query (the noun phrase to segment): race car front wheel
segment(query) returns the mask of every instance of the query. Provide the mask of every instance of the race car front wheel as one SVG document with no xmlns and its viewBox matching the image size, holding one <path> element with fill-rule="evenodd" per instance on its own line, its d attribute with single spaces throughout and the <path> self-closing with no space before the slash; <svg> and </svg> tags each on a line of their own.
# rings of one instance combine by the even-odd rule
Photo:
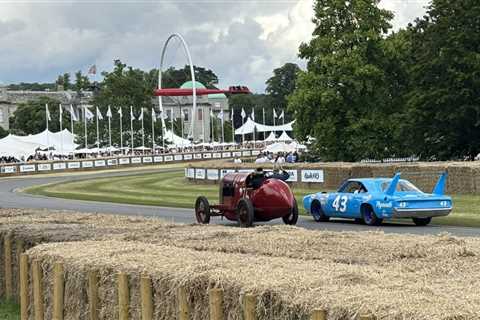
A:
<svg viewBox="0 0 480 320">
<path fill-rule="evenodd" d="M 240 200 L 237 206 L 237 219 L 240 227 L 245 228 L 251 227 L 253 225 L 254 219 L 254 208 L 252 202 L 248 199 L 245 198 Z"/>
<path fill-rule="evenodd" d="M 316 222 L 327 222 L 329 221 L 329 217 L 325 215 L 321 206 L 320 202 L 316 201 L 313 201 L 311 205 L 311 213 L 313 217 Z"/>
<path fill-rule="evenodd" d="M 366 225 L 373 226 L 378 226 L 382 224 L 383 220 L 383 219 L 378 218 L 373 210 L 370 206 L 366 206 L 362 208 L 362 218 Z"/>
<path fill-rule="evenodd" d="M 209 203 L 206 197 L 202 196 L 201 196 L 197 198 L 195 205 L 195 213 L 197 221 L 200 224 L 209 224 L 210 220 L 210 208 Z"/>
<path fill-rule="evenodd" d="M 418 226 L 426 226 L 431 223 L 432 218 L 430 217 L 426 218 L 412 218 L 413 222 Z"/>
</svg>

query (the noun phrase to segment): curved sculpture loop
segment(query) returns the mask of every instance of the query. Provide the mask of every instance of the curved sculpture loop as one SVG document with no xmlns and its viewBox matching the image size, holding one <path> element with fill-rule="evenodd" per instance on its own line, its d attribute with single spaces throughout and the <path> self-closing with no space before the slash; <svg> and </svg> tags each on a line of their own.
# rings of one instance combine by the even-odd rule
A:
<svg viewBox="0 0 480 320">
<path fill-rule="evenodd" d="M 170 42 L 173 38 L 178 38 L 182 44 L 190 66 L 191 78 L 192 82 L 193 100 L 193 107 L 191 119 L 191 124 L 188 136 L 190 138 L 194 138 L 196 113 L 197 113 L 197 104 L 196 83 L 195 76 L 194 67 L 189 49 L 187 44 L 184 38 L 178 33 L 173 33 L 175 34 L 170 35 L 164 45 L 162 52 L 159 74 L 158 89 L 162 89 L 162 79 L 163 67 L 166 51 Z M 162 96 L 159 96 L 159 106 L 162 113 L 161 120 L 164 133 L 165 135 L 166 128 L 163 115 L 163 107 Z"/>
</svg>

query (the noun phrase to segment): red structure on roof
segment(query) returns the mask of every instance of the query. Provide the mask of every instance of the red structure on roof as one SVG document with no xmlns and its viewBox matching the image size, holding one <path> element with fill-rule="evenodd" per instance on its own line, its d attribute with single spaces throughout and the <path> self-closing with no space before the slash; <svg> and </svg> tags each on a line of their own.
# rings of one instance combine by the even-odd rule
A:
<svg viewBox="0 0 480 320">
<path fill-rule="evenodd" d="M 245 86 L 231 86 L 228 90 L 214 89 L 196 88 L 196 95 L 198 96 L 214 94 L 251 94 L 250 90 Z M 189 88 L 166 88 L 164 89 L 159 89 L 155 90 L 154 95 L 157 96 L 193 96 L 193 89 Z"/>
</svg>

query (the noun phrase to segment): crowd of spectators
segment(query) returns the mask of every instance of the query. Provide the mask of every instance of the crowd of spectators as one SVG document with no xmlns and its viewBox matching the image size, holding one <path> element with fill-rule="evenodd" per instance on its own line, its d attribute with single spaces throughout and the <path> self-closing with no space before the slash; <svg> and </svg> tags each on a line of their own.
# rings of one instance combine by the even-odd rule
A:
<svg viewBox="0 0 480 320">
<path fill-rule="evenodd" d="M 297 152 L 295 151 L 296 152 L 291 152 L 285 155 L 285 154 L 281 152 L 276 155 L 270 152 L 265 152 L 258 155 L 255 161 L 255 163 L 259 164 L 266 163 L 282 164 L 287 163 L 295 163 L 299 161 L 299 156 Z"/>
</svg>

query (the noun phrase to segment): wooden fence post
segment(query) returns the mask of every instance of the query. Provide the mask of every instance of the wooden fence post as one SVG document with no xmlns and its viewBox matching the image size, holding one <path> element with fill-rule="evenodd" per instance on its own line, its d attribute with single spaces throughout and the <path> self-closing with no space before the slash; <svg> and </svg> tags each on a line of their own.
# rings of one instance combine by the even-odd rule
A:
<svg viewBox="0 0 480 320">
<path fill-rule="evenodd" d="M 20 284 L 20 320 L 28 320 L 29 298 L 29 286 L 28 288 L 29 281 L 28 258 L 27 254 L 22 254 L 20 260 L 20 268 L 19 272 Z"/>
<path fill-rule="evenodd" d="M 16 260 L 19 267 L 21 263 L 21 257 L 24 251 L 24 243 L 22 239 L 17 239 L 16 242 Z M 16 290 L 18 297 L 18 303 L 20 300 L 20 271 L 16 280 Z"/>
<path fill-rule="evenodd" d="M 327 318 L 327 314 L 325 310 L 314 310 L 311 317 L 311 320 L 326 320 Z"/>
<path fill-rule="evenodd" d="M 32 261 L 33 285 L 34 307 L 34 320 L 44 320 L 44 311 L 43 296 L 42 275 L 42 271 L 38 260 Z"/>
<path fill-rule="evenodd" d="M 210 289 L 209 294 L 209 304 L 210 316 L 210 320 L 223 320 L 223 290 L 216 288 L 212 289 Z"/>
<path fill-rule="evenodd" d="M 149 276 L 141 276 L 141 319 L 144 320 L 152 320 L 153 318 L 153 301 L 152 282 Z"/>
<path fill-rule="evenodd" d="M 88 287 L 89 309 L 89 320 L 98 320 L 98 276 L 97 272 L 98 271 L 92 270 L 88 272 Z"/>
<path fill-rule="evenodd" d="M 56 263 L 54 266 L 53 292 L 53 320 L 63 320 L 64 308 L 64 268 L 62 263 Z"/>
<path fill-rule="evenodd" d="M 246 294 L 244 298 L 244 319 L 247 320 L 256 320 L 256 297 L 253 295 Z"/>
<path fill-rule="evenodd" d="M 12 289 L 13 282 L 12 275 L 13 277 L 12 264 L 12 239 L 10 234 L 7 234 L 4 238 L 4 269 L 5 291 L 5 298 L 10 301 L 13 297 L 13 287 Z"/>
<path fill-rule="evenodd" d="M 122 272 L 118 274 L 118 300 L 119 316 L 119 320 L 128 320 L 129 316 L 129 291 L 128 276 L 124 273 Z"/>
<path fill-rule="evenodd" d="M 178 304 L 179 320 L 189 320 L 189 310 L 188 299 L 185 287 L 182 286 L 178 288 L 178 296 L 177 294 Z"/>
</svg>

